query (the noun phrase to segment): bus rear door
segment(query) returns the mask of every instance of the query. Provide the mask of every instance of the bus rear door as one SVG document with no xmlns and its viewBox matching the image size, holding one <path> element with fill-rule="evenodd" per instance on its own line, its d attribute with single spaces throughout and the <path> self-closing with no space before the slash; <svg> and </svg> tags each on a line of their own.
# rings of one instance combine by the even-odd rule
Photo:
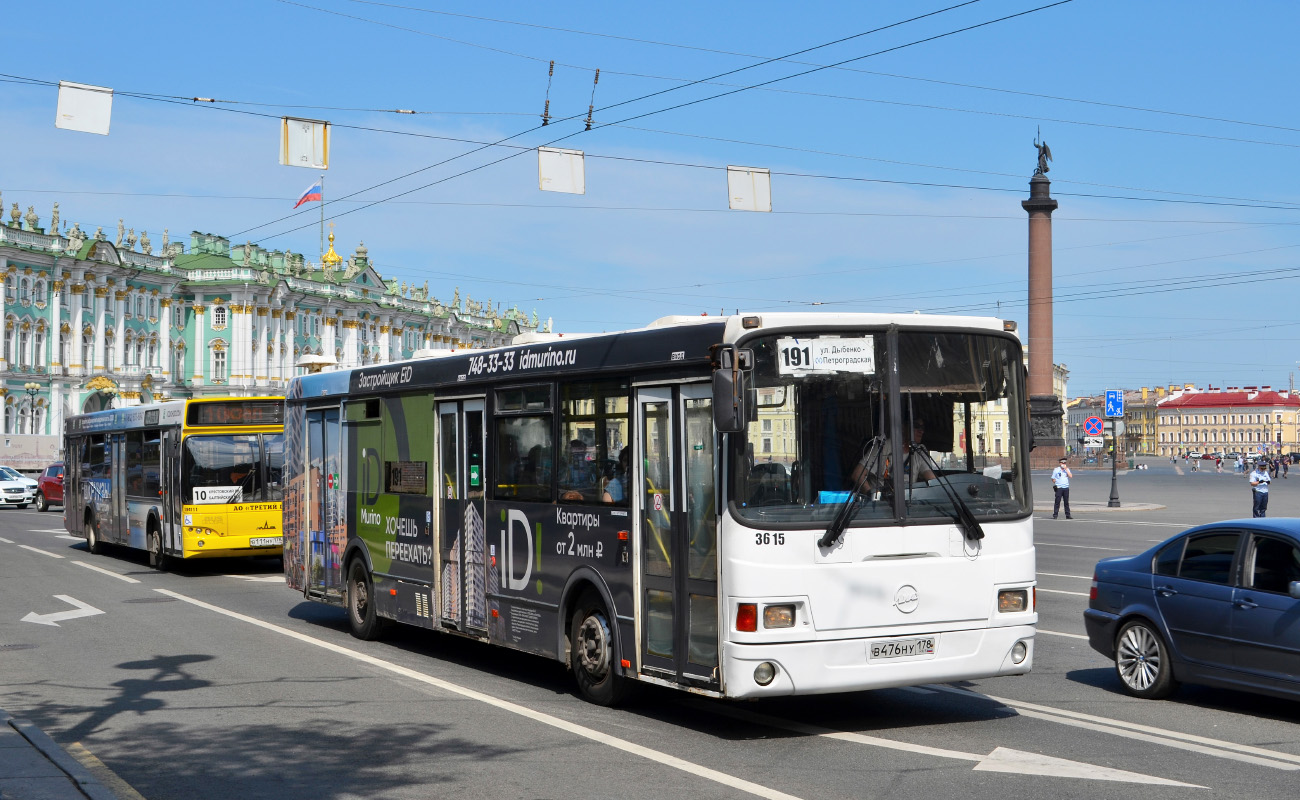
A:
<svg viewBox="0 0 1300 800">
<path fill-rule="evenodd" d="M 712 422 L 711 393 L 708 386 L 664 386 L 638 390 L 636 447 L 641 491 L 635 492 L 640 544 L 641 606 L 638 615 L 642 669 L 650 675 L 688 684 L 717 689 L 718 637 L 715 441 Z"/>
</svg>

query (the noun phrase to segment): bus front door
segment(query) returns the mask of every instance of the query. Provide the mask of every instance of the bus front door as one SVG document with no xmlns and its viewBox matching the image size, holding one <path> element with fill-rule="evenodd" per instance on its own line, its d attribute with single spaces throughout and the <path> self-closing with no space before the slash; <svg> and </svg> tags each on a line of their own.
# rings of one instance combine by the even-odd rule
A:
<svg viewBox="0 0 1300 800">
<path fill-rule="evenodd" d="M 438 504 L 440 568 L 440 617 L 442 624 L 462 631 L 487 632 L 487 539 L 484 519 L 486 490 L 485 435 L 484 399 L 476 398 L 438 403 L 439 500 Z"/>
<path fill-rule="evenodd" d="M 640 559 L 640 607 L 637 614 L 642 668 L 647 674 L 705 688 L 718 688 L 718 635 L 715 442 L 712 422 L 711 393 L 708 386 L 676 386 L 639 389 L 636 438 L 639 490 L 636 494 Z"/>
<path fill-rule="evenodd" d="M 161 479 L 163 494 L 162 512 L 163 544 L 164 552 L 172 555 L 183 556 L 183 520 L 182 511 L 184 500 L 181 484 L 181 430 L 176 428 L 163 431 L 161 448 L 162 454 Z"/>
<path fill-rule="evenodd" d="M 340 436 L 340 413 L 337 407 L 309 410 L 306 414 L 306 475 L 304 497 L 307 539 L 305 588 L 307 595 L 341 601 L 344 587 L 341 559 L 345 549 L 347 535 L 342 486 Z"/>
</svg>

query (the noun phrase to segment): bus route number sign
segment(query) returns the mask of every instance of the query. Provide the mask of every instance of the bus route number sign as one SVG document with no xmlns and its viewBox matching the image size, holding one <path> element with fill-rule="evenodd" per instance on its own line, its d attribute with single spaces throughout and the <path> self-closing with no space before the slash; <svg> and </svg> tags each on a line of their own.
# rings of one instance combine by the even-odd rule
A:
<svg viewBox="0 0 1300 800">
<path fill-rule="evenodd" d="M 779 374 L 795 374 L 847 372 L 865 374 L 874 374 L 874 336 L 852 338 L 836 338 L 826 337 L 814 339 L 782 338 L 777 341 L 777 365 Z"/>
</svg>

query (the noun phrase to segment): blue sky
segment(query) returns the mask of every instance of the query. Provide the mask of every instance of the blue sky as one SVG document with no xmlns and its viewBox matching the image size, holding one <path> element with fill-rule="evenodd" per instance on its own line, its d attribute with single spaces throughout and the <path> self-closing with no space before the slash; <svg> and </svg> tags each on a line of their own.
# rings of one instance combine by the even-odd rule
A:
<svg viewBox="0 0 1300 800">
<path fill-rule="evenodd" d="M 113 232 L 119 217 L 158 244 L 164 227 L 176 241 L 195 229 L 315 255 L 318 208 L 280 222 L 316 174 L 276 163 L 278 116 L 294 114 L 335 122 L 327 198 L 362 192 L 328 207 L 345 256 L 363 239 L 382 274 L 419 284 L 448 301 L 453 291 L 537 311 L 563 331 L 614 330 L 675 313 L 824 309 L 992 314 L 1026 323 L 1026 197 L 1038 127 L 1053 151 L 1056 359 L 1070 367 L 1072 396 L 1113 387 L 1184 383 L 1286 387 L 1297 366 L 1300 129 L 1291 62 L 1300 4 L 1081 0 L 724 97 L 612 125 L 628 117 L 873 53 L 1043 6 L 1051 0 L 986 0 L 797 56 L 661 95 L 605 110 L 611 105 L 779 56 L 945 8 L 946 2 L 561 4 L 473 3 L 462 0 L 231 0 L 222 4 L 64 2 L 56 12 L 29 2 L 7 10 L 3 74 L 83 82 L 128 92 L 241 101 L 216 109 L 116 95 L 109 137 L 54 129 L 55 89 L 0 81 L 0 187 L 4 204 L 34 205 L 44 221 L 58 199 L 63 219 Z M 488 148 L 370 191 L 361 190 L 518 133 L 509 143 L 529 148 L 574 134 L 556 145 L 587 151 L 587 194 L 540 193 L 535 153 L 484 166 L 517 150 Z M 724 167 L 732 164 L 773 169 L 773 214 L 727 211 Z M 557 63 L 549 94 L 555 123 L 537 131 L 551 58 Z M 597 67 L 595 130 L 582 132 Z M 413 116 L 351 110 L 383 108 L 438 112 Z M 359 206 L 438 181 L 393 202 Z"/>
</svg>

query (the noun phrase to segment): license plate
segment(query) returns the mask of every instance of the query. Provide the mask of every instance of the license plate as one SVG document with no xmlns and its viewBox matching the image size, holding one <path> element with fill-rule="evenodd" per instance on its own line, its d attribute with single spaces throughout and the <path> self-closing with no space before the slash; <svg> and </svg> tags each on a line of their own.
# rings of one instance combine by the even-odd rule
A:
<svg viewBox="0 0 1300 800">
<path fill-rule="evenodd" d="M 918 638 L 887 640 L 870 643 L 870 660 L 898 658 L 913 656 L 934 655 L 935 637 L 922 637 Z"/>
<path fill-rule="evenodd" d="M 283 541 L 282 537 L 262 537 L 260 538 L 251 538 L 249 541 L 249 545 L 253 547 L 278 546 L 281 546 Z"/>
</svg>

